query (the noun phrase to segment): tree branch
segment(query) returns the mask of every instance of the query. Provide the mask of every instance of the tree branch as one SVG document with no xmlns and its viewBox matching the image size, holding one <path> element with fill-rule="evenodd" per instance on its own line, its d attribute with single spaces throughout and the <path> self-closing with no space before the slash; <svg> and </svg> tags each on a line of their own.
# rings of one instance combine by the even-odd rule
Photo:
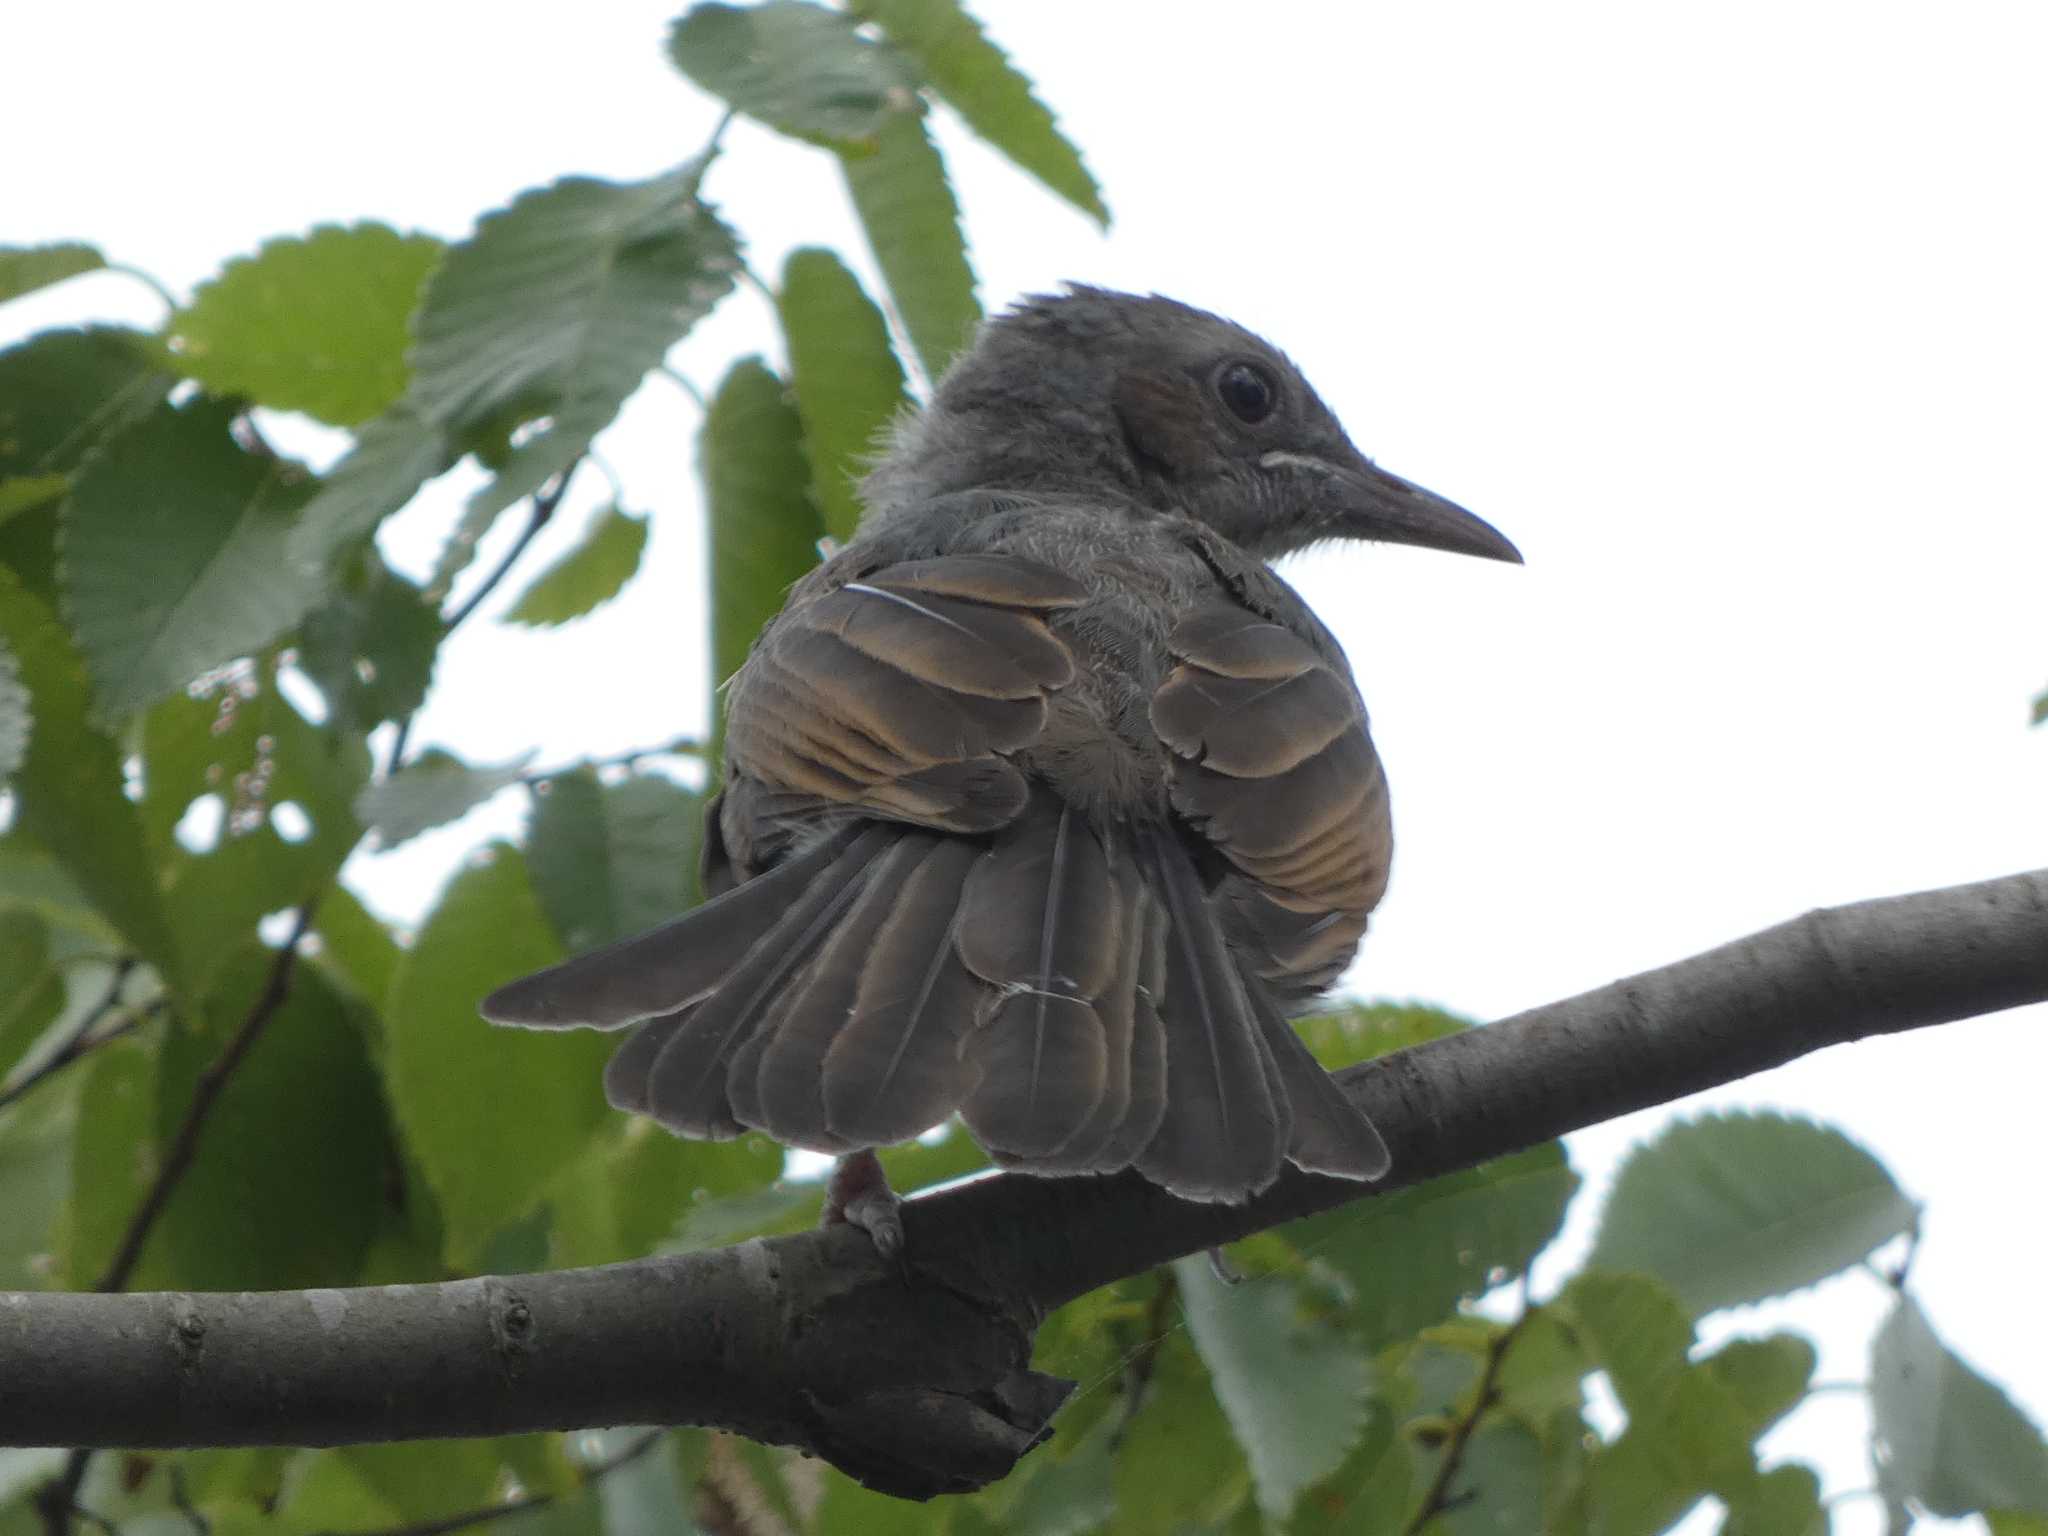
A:
<svg viewBox="0 0 2048 1536">
<path fill-rule="evenodd" d="M 1733 944 L 1504 1021 L 1347 1069 L 1339 1078 L 1395 1149 L 1395 1172 L 1373 1189 L 1292 1171 L 1241 1207 L 1183 1203 L 1134 1175 L 1094 1179 L 984 1178 L 907 1203 L 908 1273 L 882 1263 L 865 1237 L 847 1227 L 602 1268 L 438 1284 L 282 1293 L 116 1295 L 0 1294 L 0 1444 L 126 1446 L 325 1444 L 582 1427 L 624 1422 L 714 1425 L 821 1454 L 872 1485 L 913 1498 L 978 1486 L 1004 1473 L 1038 1438 L 1069 1385 L 1027 1370 L 1031 1333 L 1048 1310 L 1112 1280 L 1320 1209 L 1462 1168 L 1583 1126 L 1744 1076 L 1829 1045 L 2048 999 L 2048 871 L 1813 913 Z"/>
</svg>

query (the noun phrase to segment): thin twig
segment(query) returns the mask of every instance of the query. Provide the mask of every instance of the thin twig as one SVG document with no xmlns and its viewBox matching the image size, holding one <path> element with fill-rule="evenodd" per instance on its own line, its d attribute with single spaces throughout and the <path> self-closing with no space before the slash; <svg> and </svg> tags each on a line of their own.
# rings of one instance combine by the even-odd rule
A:
<svg viewBox="0 0 2048 1536">
<path fill-rule="evenodd" d="M 118 1007 L 121 994 L 137 963 L 135 956 L 123 955 L 116 963 L 113 977 L 103 998 L 86 1013 L 45 1061 L 18 1081 L 0 1090 L 0 1109 L 12 1104 L 40 1083 L 88 1053 L 114 1034 L 98 1039 L 89 1038 L 104 1019 Z"/>
<path fill-rule="evenodd" d="M 561 1495 L 549 1492 L 531 1494 L 428 1521 L 372 1532 L 368 1536 L 441 1536 L 515 1514 L 545 1507 L 555 1502 Z M 577 1483 L 578 1491 L 588 1488 L 606 1476 L 642 1456 L 669 1431 L 662 1428 L 650 1430 L 620 1452 L 582 1472 Z"/>
<path fill-rule="evenodd" d="M 1403 1531 L 1403 1536 L 1417 1536 L 1438 1515 L 1446 1512 L 1464 1500 L 1451 1495 L 1450 1488 L 1483 1415 L 1498 1402 L 1498 1375 L 1514 1341 L 1536 1312 L 1532 1310 L 1521 1315 L 1490 1342 L 1484 1367 L 1471 1406 L 1454 1424 L 1441 1463 L 1418 1511 Z"/>
<path fill-rule="evenodd" d="M 617 767 L 631 768 L 647 758 L 666 756 L 701 757 L 705 749 L 702 742 L 693 738 L 678 738 L 655 746 L 633 748 L 616 754 L 587 758 L 572 763 L 521 773 L 518 782 L 530 786 L 580 771 Z"/>
<path fill-rule="evenodd" d="M 580 456 L 530 499 L 527 523 L 510 548 L 476 590 L 447 620 L 447 630 L 452 631 L 468 619 L 505 578 L 512 566 L 534 539 L 548 524 L 563 500 L 581 462 Z"/>
</svg>

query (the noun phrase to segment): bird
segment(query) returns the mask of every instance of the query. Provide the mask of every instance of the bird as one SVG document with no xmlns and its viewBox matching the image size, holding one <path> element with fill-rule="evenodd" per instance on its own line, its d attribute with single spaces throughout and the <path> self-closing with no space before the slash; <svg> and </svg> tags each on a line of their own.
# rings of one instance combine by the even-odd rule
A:
<svg viewBox="0 0 2048 1536">
<path fill-rule="evenodd" d="M 688 1138 L 726 1139 L 750 1130 L 840 1158 L 826 1217 L 866 1224 L 885 1249 L 902 1241 L 873 1149 L 914 1138 L 957 1114 L 997 1166 L 1048 1177 L 1136 1173 L 1186 1201 L 1243 1203 L 1271 1185 L 1285 1165 L 1366 1183 L 1388 1172 L 1390 1151 L 1288 1023 L 1347 968 L 1386 886 L 1393 843 L 1386 780 L 1347 659 L 1328 629 L 1268 562 L 1329 540 L 1388 541 L 1519 563 L 1516 547 L 1484 520 L 1369 461 L 1285 354 L 1231 320 L 1161 296 L 1069 284 L 990 319 L 916 412 L 899 419 L 863 481 L 856 535 L 795 584 L 728 685 L 722 788 L 706 807 L 703 904 L 665 925 L 502 986 L 481 1005 L 489 1021 L 532 1028 L 631 1029 L 604 1072 L 608 1100 Z"/>
</svg>

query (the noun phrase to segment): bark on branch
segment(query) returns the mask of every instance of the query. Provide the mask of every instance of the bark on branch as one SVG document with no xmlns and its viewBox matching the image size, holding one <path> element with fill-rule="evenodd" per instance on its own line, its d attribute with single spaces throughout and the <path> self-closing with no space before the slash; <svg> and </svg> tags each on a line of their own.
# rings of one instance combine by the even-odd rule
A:
<svg viewBox="0 0 2048 1536">
<path fill-rule="evenodd" d="M 0 1293 L 0 1445 L 157 1446 L 340 1443 L 632 1423 L 701 1423 L 811 1450 L 875 1486 L 913 1498 L 974 1487 L 1003 1474 L 1035 1441 L 1069 1386 L 1027 1369 L 1032 1332 L 1048 1310 L 1114 1279 L 1360 1196 L 1356 1185 L 1294 1173 L 1242 1207 L 1186 1205 L 1139 1179 L 989 1178 L 910 1202 L 905 1211 L 911 1268 L 900 1274 L 883 1265 L 864 1236 L 845 1228 L 582 1271 L 424 1285 L 280 1293 L 111 1295 Z M 1379 1190 L 1421 1181 L 1646 1106 L 1742 1077 L 1828 1045 L 1955 1020 L 2048 998 L 2048 870 L 1817 912 L 1706 953 L 1483 1028 L 1351 1068 L 1340 1078 L 1394 1147 L 1394 1172 Z"/>
</svg>

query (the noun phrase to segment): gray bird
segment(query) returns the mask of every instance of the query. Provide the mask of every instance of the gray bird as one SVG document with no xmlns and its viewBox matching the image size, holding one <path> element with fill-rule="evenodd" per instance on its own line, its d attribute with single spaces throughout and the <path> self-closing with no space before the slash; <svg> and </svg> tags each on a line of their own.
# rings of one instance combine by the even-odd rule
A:
<svg viewBox="0 0 2048 1536">
<path fill-rule="evenodd" d="M 505 986 L 482 1005 L 495 1023 L 633 1029 L 604 1076 L 610 1101 L 691 1138 L 726 1138 L 755 1127 L 789 1145 L 848 1155 L 914 1137 L 956 1112 L 998 1164 L 1039 1174 L 1138 1173 L 1188 1200 L 1241 1202 L 1271 1184 L 1283 1164 L 1368 1181 L 1390 1165 L 1382 1138 L 1321 1069 L 1286 1019 L 1330 985 L 1352 957 L 1387 880 L 1392 839 L 1385 782 L 1346 659 L 1328 631 L 1266 561 L 1326 539 L 1371 539 L 1518 561 L 1514 546 L 1472 514 L 1372 465 L 1282 353 L 1231 322 L 1170 300 L 1076 287 L 1000 316 L 943 378 L 927 411 L 903 421 L 865 486 L 858 538 L 797 584 L 729 687 L 724 789 L 707 813 L 704 905 L 667 925 Z M 871 1193 L 871 1155 L 838 1188 L 841 1201 Z"/>
</svg>

